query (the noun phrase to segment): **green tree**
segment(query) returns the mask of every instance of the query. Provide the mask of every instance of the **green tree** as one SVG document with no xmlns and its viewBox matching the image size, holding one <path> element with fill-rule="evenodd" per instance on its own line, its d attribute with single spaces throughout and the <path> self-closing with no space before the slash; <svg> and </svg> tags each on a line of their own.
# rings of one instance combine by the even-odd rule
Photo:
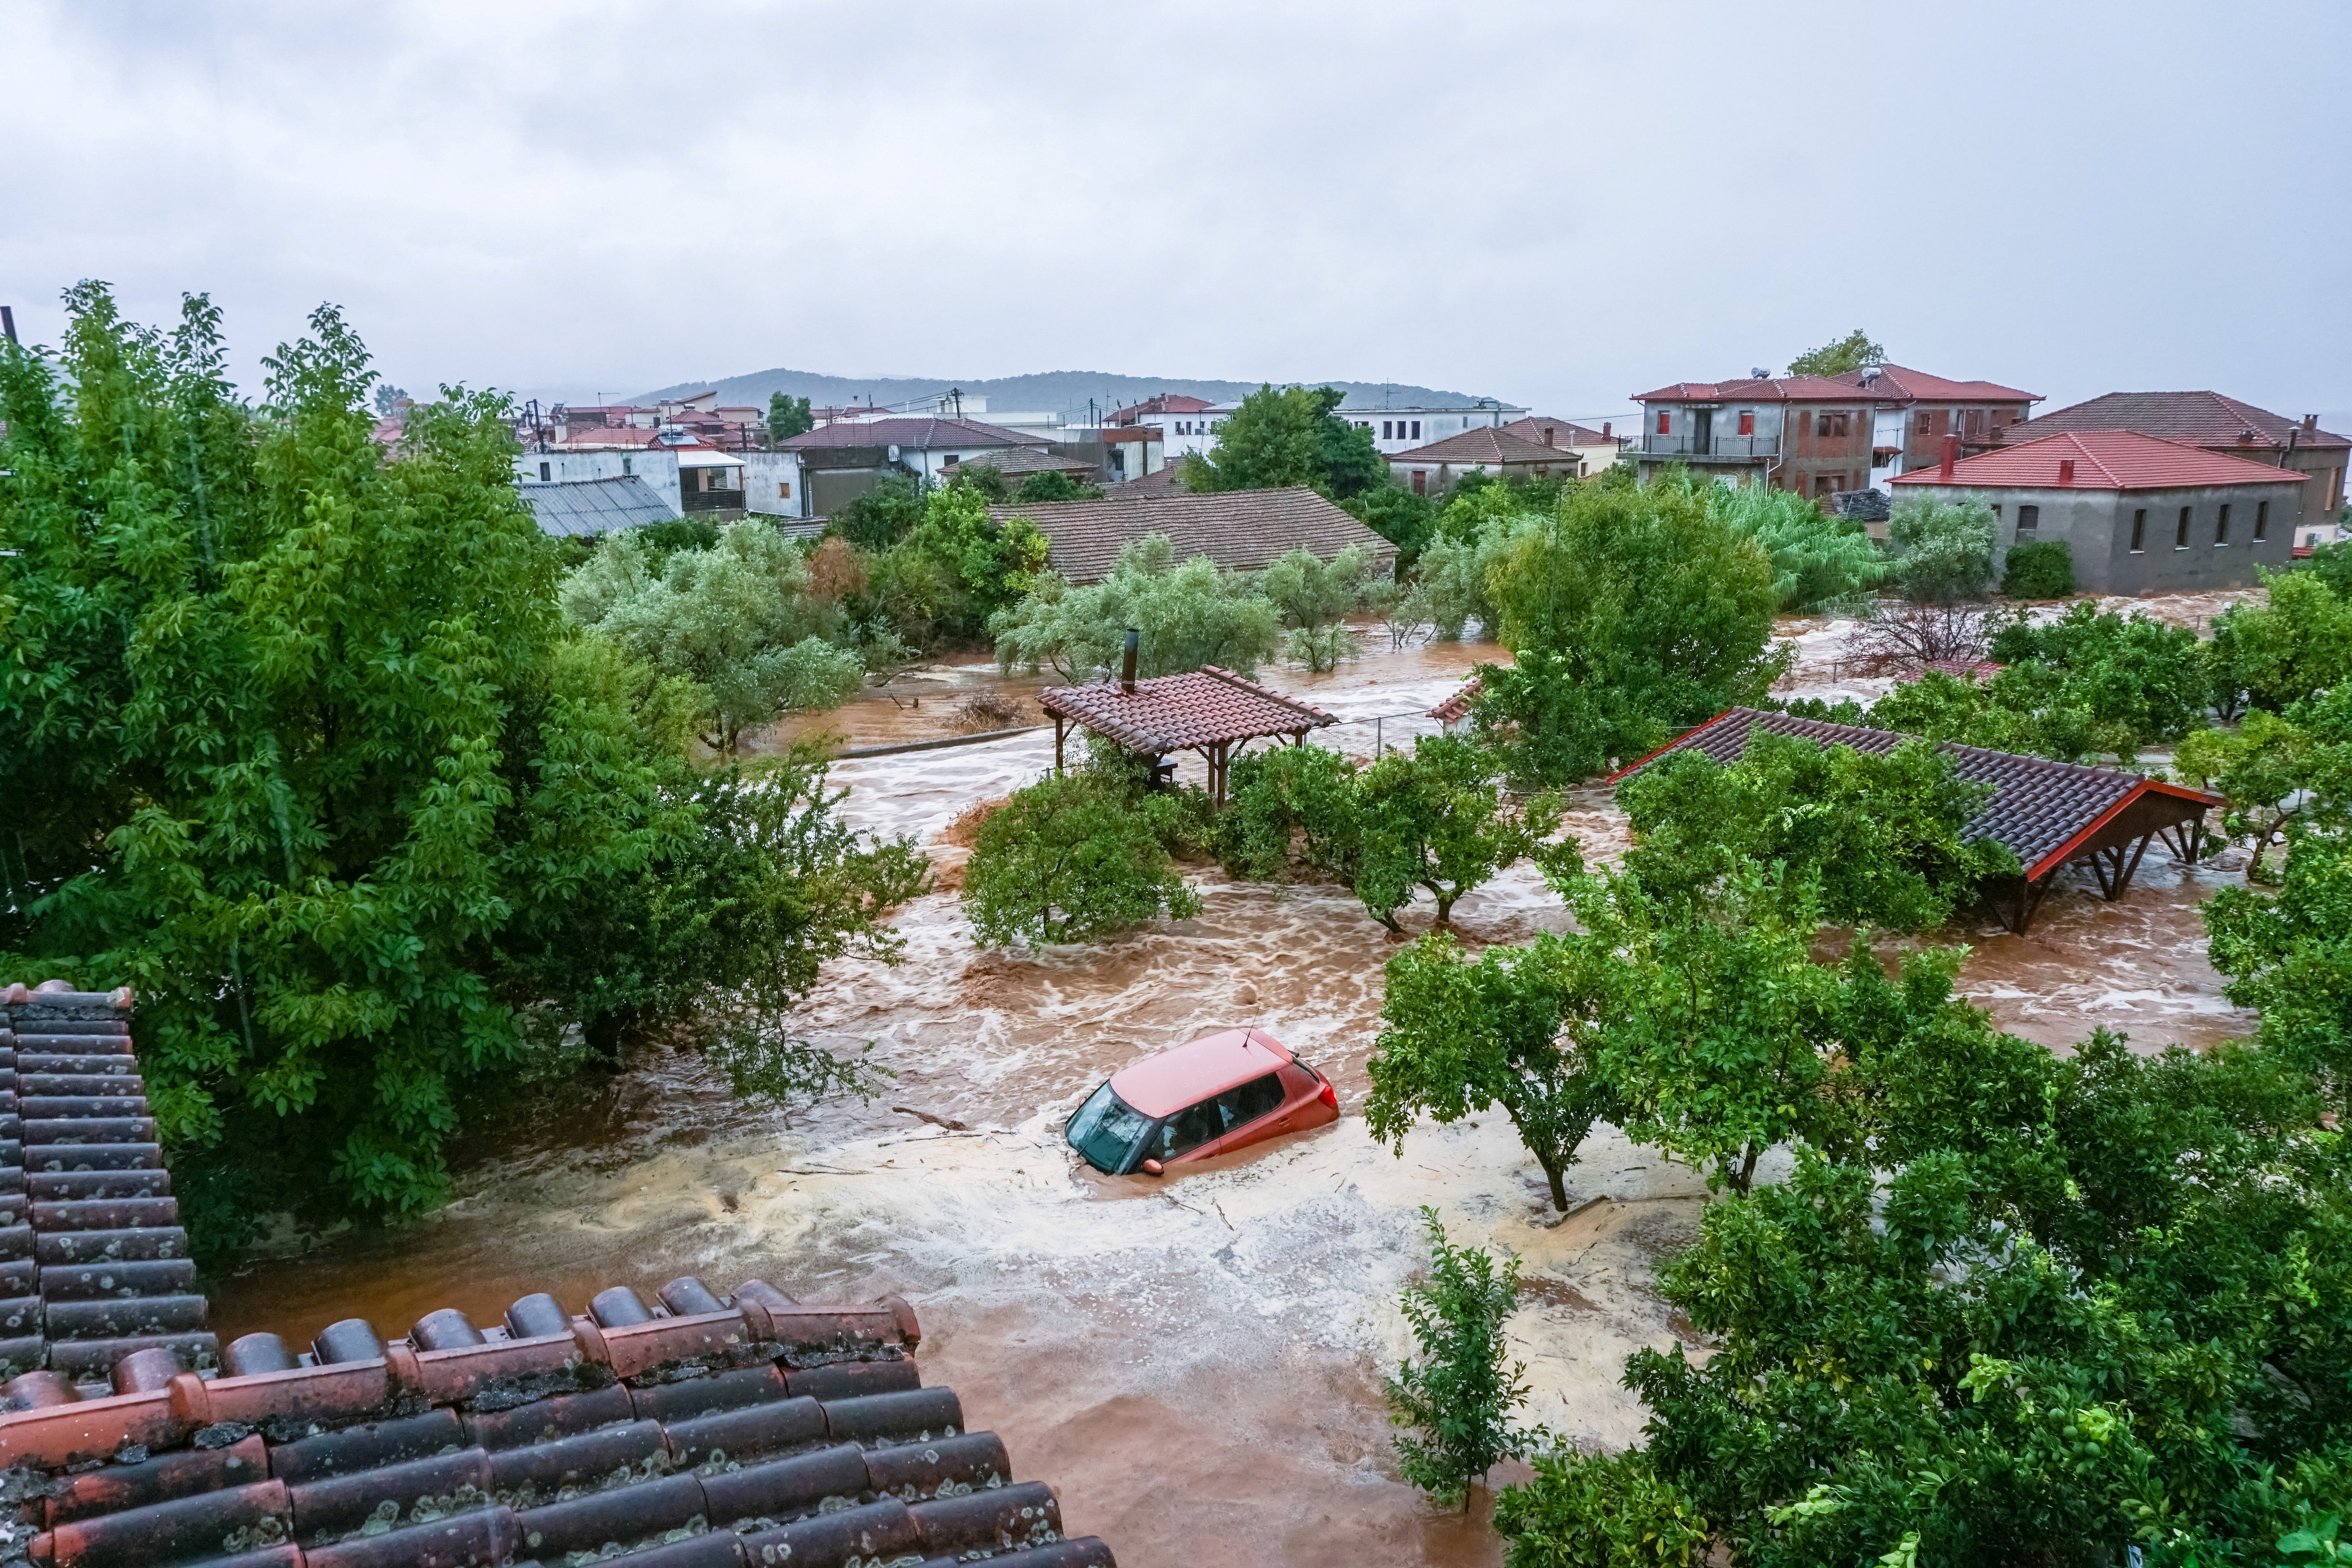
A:
<svg viewBox="0 0 2352 1568">
<path fill-rule="evenodd" d="M 1451 1246 L 1434 1208 L 1421 1211 L 1432 1252 L 1429 1279 L 1405 1288 L 1399 1304 L 1419 1343 L 1423 1361 L 1404 1363 L 1382 1382 L 1391 1424 L 1418 1433 L 1397 1438 L 1401 1473 L 1440 1505 L 1467 1504 L 1467 1491 L 1499 1462 L 1519 1451 L 1520 1440 L 1512 1429 L 1509 1413 L 1526 1400 L 1525 1366 L 1507 1363 L 1508 1346 L 1503 1331 L 1516 1303 L 1518 1260 L 1509 1258 L 1499 1268 L 1485 1250 Z"/>
<path fill-rule="evenodd" d="M 1333 414 L 1345 395 L 1332 387 L 1265 386 L 1247 395 L 1220 426 L 1216 445 L 1207 453 L 1190 453 L 1183 463 L 1184 486 L 1193 493 L 1307 485 L 1328 496 L 1346 498 L 1386 481 L 1389 472 L 1369 433 Z"/>
<path fill-rule="evenodd" d="M 1387 962 L 1381 1033 L 1367 1066 L 1372 1087 L 1365 1107 L 1368 1131 L 1402 1156 L 1404 1135 L 1419 1117 L 1450 1124 L 1499 1104 L 1544 1173 L 1555 1209 L 1567 1212 L 1566 1173 L 1595 1121 L 1622 1116 L 1623 1106 L 1590 1048 L 1562 1028 L 1574 998 L 1572 973 L 1560 966 L 1565 950 L 1548 941 L 1528 949 L 1490 945 L 1475 963 L 1464 956 L 1449 934 L 1433 931 Z"/>
<path fill-rule="evenodd" d="M 1397 483 L 1373 484 L 1339 502 L 1342 509 L 1398 547 L 1400 571 L 1410 570 L 1427 543 L 1435 536 L 1438 510 L 1433 501 Z"/>
<path fill-rule="evenodd" d="M 1508 1542 L 1505 1568 L 1696 1568 L 1707 1562 L 1711 1537 L 1706 1521 L 1685 1492 L 1657 1474 L 1647 1455 L 1637 1450 L 1612 1455 L 1587 1454 L 1570 1449 L 1534 1457 L 1532 1481 L 1507 1489 L 1497 1500 L 1494 1526 Z"/>
<path fill-rule="evenodd" d="M 779 391 L 772 393 L 767 419 L 768 434 L 772 444 L 779 444 L 814 428 L 814 419 L 810 398 L 803 397 L 795 399 Z"/>
<path fill-rule="evenodd" d="M 1402 931 L 1396 914 L 1423 889 L 1436 900 L 1436 925 L 1446 926 L 1456 900 L 1520 859 L 1533 859 L 1549 870 L 1575 863 L 1574 843 L 1549 844 L 1562 817 L 1558 797 L 1544 793 L 1522 799 L 1507 799 L 1498 785 L 1499 762 L 1486 749 L 1458 736 L 1423 736 L 1409 751 L 1392 751 L 1356 776 L 1354 792 L 1360 845 L 1352 884 L 1369 913 L 1391 931 Z"/>
<path fill-rule="evenodd" d="M 1062 470 L 1045 470 L 1028 475 L 1022 480 L 1013 498 L 1015 503 L 1027 504 L 1101 500 L 1104 492 L 1099 485 L 1080 482 Z"/>
<path fill-rule="evenodd" d="M 373 395 L 373 406 L 380 416 L 389 417 L 394 413 L 400 401 L 410 396 L 405 389 L 383 382 L 375 387 Z"/>
<path fill-rule="evenodd" d="M 687 711 L 677 683 L 568 628 L 555 596 L 555 553 L 515 497 L 509 408 L 463 388 L 413 412 L 396 459 L 372 440 L 366 352 L 333 310 L 314 313 L 309 335 L 269 356 L 267 405 L 247 407 L 226 381 L 217 311 L 195 296 L 168 334 L 123 322 L 102 284 L 69 291 L 68 337 L 55 360 L 1 344 L 0 639 L 0 796 L 9 803 L 0 967 L 139 992 L 142 1068 L 160 1132 L 184 1171 L 272 1171 L 271 1192 L 320 1191 L 366 1209 L 415 1210 L 446 1192 L 445 1150 L 475 1103 L 562 1059 L 566 1038 L 634 1012 L 674 1020 L 712 994 L 677 967 L 717 912 L 679 868 L 720 854 L 719 811 L 677 753 Z M 825 853 L 762 871 L 772 899 L 793 906 L 797 954 L 889 950 L 873 903 L 904 880 L 833 837 Z M 814 964 L 768 945 L 773 924 L 744 942 L 761 975 L 812 975 Z"/>
<path fill-rule="evenodd" d="M 1289 631 L 1284 647 L 1287 658 L 1318 674 L 1360 653 L 1359 642 L 1346 626 L 1345 617 L 1363 605 L 1372 569 L 1365 550 L 1350 545 L 1325 563 L 1305 548 L 1293 548 L 1266 567 L 1258 579 L 1258 589 L 1273 603 Z"/>
<path fill-rule="evenodd" d="M 873 488 L 839 507 L 827 524 L 827 535 L 840 537 L 869 552 L 886 551 L 910 533 L 924 519 L 927 487 L 911 474 L 895 473 L 885 475 Z"/>
<path fill-rule="evenodd" d="M 1525 789 L 1571 787 L 1614 764 L 1646 754 L 1664 739 L 1664 726 L 1646 712 L 1617 699 L 1609 688 L 1582 678 L 1577 662 L 1567 654 L 1535 649 L 1523 652 L 1512 667 L 1478 666 L 1481 690 L 1471 710 L 1472 733 L 1499 757 L 1514 787 Z"/>
<path fill-rule="evenodd" d="M 1201 901 L 1171 862 L 1162 840 L 1176 830 L 1180 806 L 1166 795 L 1130 795 L 1089 771 L 1049 777 L 1018 791 L 982 825 L 961 894 L 965 912 L 979 941 L 996 946 L 1097 942 L 1159 918 L 1187 919 L 1200 912 Z"/>
<path fill-rule="evenodd" d="M 2013 600 L 2067 598 L 2076 593 L 2071 545 L 2055 540 L 2016 543 L 2006 552 L 2000 591 L 2004 597 Z"/>
<path fill-rule="evenodd" d="M 1294 867 L 1351 883 L 1361 847 L 1354 789 L 1358 765 L 1341 754 L 1315 745 L 1278 745 L 1242 754 L 1231 763 L 1226 805 L 1213 826 L 1209 846 L 1229 876 L 1243 879 L 1269 880 Z"/>
<path fill-rule="evenodd" d="M 1709 503 L 1713 512 L 1739 533 L 1755 540 L 1770 560 L 1779 607 L 1785 612 L 1808 613 L 1879 585 L 1890 569 L 1859 522 L 1824 514 L 1817 504 L 1795 492 L 1758 485 L 1730 486 L 1710 483 Z"/>
<path fill-rule="evenodd" d="M 982 636 L 990 617 L 1013 605 L 1027 593 L 1046 561 L 1050 542 L 1028 518 L 1014 517 L 999 522 L 990 518 L 984 498 L 974 489 L 952 486 L 933 491 L 926 500 L 923 519 L 898 547 L 939 563 L 948 592 L 942 617 L 947 632 L 960 638 Z"/>
<path fill-rule="evenodd" d="M 762 519 L 726 526 L 712 550 L 677 550 L 656 565 L 631 532 L 614 537 L 562 583 L 562 600 L 571 618 L 663 673 L 691 681 L 701 694 L 701 739 L 713 752 L 732 756 L 746 731 L 772 721 L 781 713 L 834 707 L 854 696 L 863 680 L 863 659 L 847 642 L 847 626 L 840 607 L 811 595 L 804 554 Z"/>
<path fill-rule="evenodd" d="M 1248 677 L 1281 646 L 1281 621 L 1274 605 L 1245 578 L 1221 570 L 1204 555 L 1177 564 L 1166 535 L 1149 534 L 1129 542 L 1102 583 L 1076 587 L 1056 573 L 1040 572 L 1021 601 L 992 616 L 989 624 L 1001 669 L 1053 670 L 1073 684 L 1119 667 L 1126 627 L 1139 630 L 1139 674 L 1153 676 L 1189 671 L 1212 663 Z"/>
<path fill-rule="evenodd" d="M 2202 910 L 2213 965 L 2229 979 L 2224 993 L 2233 1003 L 2260 1012 L 2259 1038 L 2263 1046 L 2319 1075 L 2326 1096 L 2340 1115 L 2352 1108 L 2352 849 L 2340 833 L 2297 832 L 2290 838 L 2277 889 L 2270 894 L 2235 886 L 2220 889 Z"/>
<path fill-rule="evenodd" d="M 1623 862 L 1653 894 L 1704 906 L 1720 879 L 1740 861 L 1782 864 L 1797 874 L 1796 885 L 1818 889 L 1822 916 L 1830 922 L 1914 932 L 1943 926 L 1989 877 L 2017 874 L 2016 857 L 1990 839 L 1964 840 L 1963 829 L 1982 805 L 1990 789 L 1954 778 L 1952 757 L 1924 740 L 1912 739 L 1881 755 L 1758 732 L 1737 762 L 1726 768 L 1695 749 L 1661 758 L 1620 787 L 1619 800 L 1630 816 L 1633 843 Z"/>
<path fill-rule="evenodd" d="M 1832 377 L 1885 363 L 1886 356 L 1883 347 L 1869 337 L 1864 330 L 1857 328 L 1843 338 L 1793 358 L 1787 372 L 1790 376 Z"/>
<path fill-rule="evenodd" d="M 2076 603 L 2060 618 L 2037 624 L 2021 615 L 2004 619 L 1990 641 L 1990 657 L 2012 665 L 2042 664 L 2061 678 L 2056 705 L 2084 709 L 2095 723 L 2119 725 L 2130 731 L 2135 746 L 2178 740 L 2200 725 L 2212 698 L 2207 651 L 2191 629 L 2168 626 L 2143 614 L 2100 613 L 2091 603 Z M 2010 707 L 2011 686 L 1996 679 L 1995 700 Z M 2021 696 L 2032 688 L 2017 684 Z M 2033 672 L 2021 672 L 2013 684 Z"/>
<path fill-rule="evenodd" d="M 1995 523 L 1990 504 L 1979 499 L 1948 500 L 1924 496 L 1907 496 L 1896 501 L 1890 517 L 1887 539 L 1895 552 L 1892 576 L 1904 596 L 1917 603 L 1946 605 L 1982 599 L 1991 581 Z"/>
<path fill-rule="evenodd" d="M 2339 597 L 2322 574 L 2297 571 L 2282 574 L 2262 573 L 2265 602 L 2234 605 L 2213 621 L 2212 675 L 2214 696 L 2224 707 L 2233 709 L 2239 693 L 2252 706 L 2275 712 L 2352 677 L 2352 601 Z"/>
</svg>

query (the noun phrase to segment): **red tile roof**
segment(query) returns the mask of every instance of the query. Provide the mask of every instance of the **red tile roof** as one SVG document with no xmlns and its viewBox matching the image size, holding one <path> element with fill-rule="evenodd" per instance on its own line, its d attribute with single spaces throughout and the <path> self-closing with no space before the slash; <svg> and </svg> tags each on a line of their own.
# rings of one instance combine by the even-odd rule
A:
<svg viewBox="0 0 2352 1568">
<path fill-rule="evenodd" d="M 654 1568 L 843 1567 L 847 1562 L 987 1559 L 1003 1568 L 1116 1568 L 1099 1540 L 1065 1541 L 1053 1489 L 1018 1481 L 1002 1439 L 972 1430 L 953 1390 L 924 1384 L 911 1353 L 921 1342 L 914 1310 L 896 1296 L 849 1306 L 806 1305 L 754 1279 L 721 1298 L 691 1276 L 668 1281 L 650 1304 L 625 1285 L 600 1291 L 577 1316 L 544 1292 L 522 1297 L 487 1327 L 443 1308 L 389 1342 L 358 1317 L 324 1327 L 305 1349 L 255 1332 L 216 1352 L 208 1332 L 59 1340 L 61 1318 L 151 1318 L 188 1295 L 184 1237 L 161 1216 L 170 1197 L 30 1198 L 35 1233 L 50 1208 L 54 1237 L 81 1249 L 58 1260 L 37 1240 L 50 1334 L 47 1364 L 12 1376 L 0 1406 L 0 1468 L 19 1479 L 0 1505 L 0 1543 L 53 1568 L 233 1563 L 244 1568 L 394 1568 L 623 1559 Z M 19 1183 L 166 1183 L 165 1172 L 130 1157 L 153 1149 L 117 1136 L 118 1115 L 74 1114 L 57 1079 L 103 1077 L 135 1086 L 125 994 L 78 994 L 54 984 L 5 991 L 4 1077 L 21 1107 L 60 1112 L 26 1120 L 22 1142 L 38 1163 Z M 178 1294 L 148 1289 L 166 1273 Z"/>
<path fill-rule="evenodd" d="M 1840 381 L 1815 377 L 1785 377 L 1735 380 L 1718 384 L 1676 384 L 1634 395 L 1633 401 L 1643 403 L 1659 402 L 1832 402 L 1852 404 L 1868 397 L 1856 387 Z"/>
<path fill-rule="evenodd" d="M 999 521 L 1016 516 L 1030 519 L 1050 540 L 1049 567 L 1077 584 L 1103 581 L 1127 543 L 1154 532 L 1169 537 L 1179 561 L 1203 554 L 1225 571 L 1258 571 L 1294 548 L 1304 548 L 1327 560 L 1347 547 L 1360 547 L 1378 561 L 1393 557 L 1394 545 L 1313 490 L 1303 487 L 1198 493 L 1173 487 L 1135 495 L 1140 481 L 1103 500 L 997 505 L 989 513 Z"/>
<path fill-rule="evenodd" d="M 1559 463 L 1573 463 L 1573 456 L 1561 447 L 1549 447 L 1496 427 L 1478 427 L 1420 447 L 1386 455 L 1386 460 L 1393 464 L 1414 463 L 1494 466 Z"/>
<path fill-rule="evenodd" d="M 1966 840 L 1988 838 L 2010 847 L 2031 880 L 2040 880 L 2074 858 L 2084 839 L 2135 801 L 2156 795 L 2179 805 L 2181 817 L 2223 805 L 2221 799 L 2135 774 L 1944 742 L 1937 748 L 1955 758 L 1954 777 L 1992 786 L 1992 794 L 1961 832 Z M 1889 752 L 1910 737 L 1905 733 L 1803 719 L 1782 713 L 1735 707 L 1610 777 L 1618 784 L 1667 753 L 1695 748 L 1726 766 L 1738 759 L 1755 732 L 1784 735 L 1870 753 Z"/>
<path fill-rule="evenodd" d="M 1538 445 L 1545 445 L 1545 433 L 1548 428 L 1554 433 L 1551 444 L 1557 447 L 1611 445 L 1624 445 L 1632 439 L 1631 435 L 1605 434 L 1559 417 L 1536 416 L 1511 422 L 1499 427 L 1503 432 Z"/>
<path fill-rule="evenodd" d="M 1269 735 L 1297 733 L 1337 722 L 1323 710 L 1276 692 L 1218 667 L 1207 665 L 1198 671 L 1138 680 L 1131 693 L 1115 680 L 1045 689 L 1039 700 L 1045 710 L 1100 733 L 1134 751 L 1155 755 L 1224 742 L 1235 742 Z"/>
<path fill-rule="evenodd" d="M 2060 463 L 2072 462 L 2072 479 L 2063 488 L 2086 490 L 2132 490 L 2233 485 L 2302 483 L 2310 475 L 2130 431 L 2095 431 L 2053 435 L 2015 446 L 2005 446 L 1957 462 L 1949 480 L 1942 479 L 1940 468 L 1927 467 L 1895 477 L 1893 484 L 1994 488 L 2062 488 Z"/>
<path fill-rule="evenodd" d="M 1163 394 L 1118 410 L 1108 416 L 1108 422 L 1114 424 L 1132 423 L 1136 418 L 1148 415 L 1190 415 L 1208 412 L 1215 406 L 1213 403 L 1185 395 Z"/>
<path fill-rule="evenodd" d="M 1864 371 L 1848 372 L 1829 379 L 1866 391 L 1882 403 L 1937 402 L 1969 402 L 2030 403 L 2040 400 L 2042 395 L 1986 381 L 1955 381 L 1891 363 L 1874 367 L 1877 374 L 1874 384 L 1863 389 Z"/>
<path fill-rule="evenodd" d="M 1483 689 L 1483 676 L 1473 675 L 1454 692 L 1427 712 L 1426 717 L 1448 725 L 1467 716 L 1473 704 Z"/>
<path fill-rule="evenodd" d="M 2011 426 L 2002 435 L 2011 445 L 2052 434 L 2124 430 L 2209 447 L 2280 447 L 2300 422 L 2210 391 L 2112 393 Z M 2345 436 L 2321 430 L 2305 430 L 2296 439 L 2297 447 L 2345 447 L 2352 444 Z M 2242 434 L 2252 431 L 2252 442 L 2241 442 Z"/>
<path fill-rule="evenodd" d="M 928 417 L 896 417 L 820 426 L 781 443 L 782 449 L 793 450 L 842 447 L 897 446 L 918 450 L 997 446 L 1011 447 L 1045 447 L 1044 441 L 973 420 Z"/>
</svg>

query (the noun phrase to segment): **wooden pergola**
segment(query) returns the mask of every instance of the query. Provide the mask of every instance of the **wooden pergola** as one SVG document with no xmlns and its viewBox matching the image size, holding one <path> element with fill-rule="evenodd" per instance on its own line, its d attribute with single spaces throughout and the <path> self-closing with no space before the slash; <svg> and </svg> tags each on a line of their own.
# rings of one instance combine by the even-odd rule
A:
<svg viewBox="0 0 2352 1568">
<path fill-rule="evenodd" d="M 1230 760 L 1234 750 L 1253 739 L 1286 735 L 1294 744 L 1302 743 L 1307 731 L 1337 722 L 1329 713 L 1213 665 L 1192 672 L 1136 680 L 1112 680 L 1046 689 L 1039 701 L 1054 721 L 1055 771 L 1063 770 L 1065 740 L 1071 727 L 1090 731 L 1157 764 L 1171 752 L 1192 750 L 1207 763 L 1211 795 L 1221 805 L 1224 800 Z"/>
</svg>

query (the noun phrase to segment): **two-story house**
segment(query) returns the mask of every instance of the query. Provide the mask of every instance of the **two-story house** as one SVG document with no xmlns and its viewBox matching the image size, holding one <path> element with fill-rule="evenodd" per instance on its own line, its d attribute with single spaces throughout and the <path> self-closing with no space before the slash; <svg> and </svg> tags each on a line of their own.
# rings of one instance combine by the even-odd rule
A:
<svg viewBox="0 0 2352 1568">
<path fill-rule="evenodd" d="M 1870 484 L 1885 490 L 1896 475 L 1939 462 L 1946 436 L 1957 437 L 1963 454 L 1985 450 L 2001 442 L 2003 431 L 2025 420 L 2041 395 L 1986 381 L 1955 381 L 1895 364 L 1881 364 L 1832 377 L 1875 397 Z"/>
<path fill-rule="evenodd" d="M 1825 378 L 1758 376 L 1722 383 L 1675 384 L 1634 395 L 1643 408 L 1640 441 L 1634 454 L 1640 478 L 1645 482 L 1671 464 L 1680 463 L 1735 484 L 1764 484 L 1825 500 L 1836 491 L 1864 488 L 1869 481 L 1874 430 L 1874 398 L 1853 385 Z"/>
<path fill-rule="evenodd" d="M 1235 405 L 1216 404 L 1183 395 L 1163 394 L 1111 413 L 1105 420 L 1106 430 L 1148 428 L 1160 432 L 1158 444 L 1164 449 L 1166 462 L 1175 462 L 1190 453 L 1207 453 L 1215 445 L 1215 431 Z M 1130 479 L 1157 469 L 1139 469 L 1127 476 Z"/>
</svg>

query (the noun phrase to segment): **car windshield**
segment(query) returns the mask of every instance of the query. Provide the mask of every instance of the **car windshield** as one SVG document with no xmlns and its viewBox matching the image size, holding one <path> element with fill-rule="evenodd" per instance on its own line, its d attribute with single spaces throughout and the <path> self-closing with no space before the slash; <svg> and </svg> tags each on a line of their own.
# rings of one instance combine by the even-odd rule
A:
<svg viewBox="0 0 2352 1568">
<path fill-rule="evenodd" d="M 1153 1124 L 1153 1120 L 1122 1101 L 1106 1080 L 1070 1120 L 1066 1130 L 1068 1140 L 1090 1163 L 1107 1173 L 1124 1173 Z"/>
</svg>

